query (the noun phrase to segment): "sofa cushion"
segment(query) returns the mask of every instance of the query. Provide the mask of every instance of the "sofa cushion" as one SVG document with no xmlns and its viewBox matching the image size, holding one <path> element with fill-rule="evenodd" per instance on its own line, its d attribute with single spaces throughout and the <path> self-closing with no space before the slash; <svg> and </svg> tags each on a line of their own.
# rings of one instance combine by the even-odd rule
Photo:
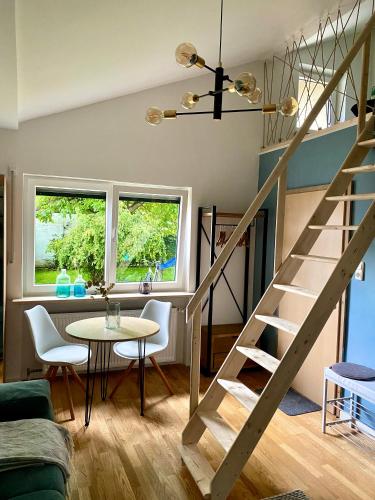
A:
<svg viewBox="0 0 375 500">
<path fill-rule="evenodd" d="M 37 491 L 29 494 L 21 495 L 16 497 L 12 497 L 12 498 L 8 500 L 64 500 L 65 498 L 62 494 L 55 490 L 40 490 L 42 491 Z"/>
<path fill-rule="evenodd" d="M 50 420 L 54 420 L 53 411 L 50 398 L 50 388 L 48 380 L 34 380 L 32 381 L 8 383 L 0 384 L 0 421 L 7 421 L 32 418 L 45 418 Z"/>
<path fill-rule="evenodd" d="M 35 492 L 55 490 L 65 499 L 66 489 L 62 472 L 58 466 L 54 465 L 42 465 L 38 466 L 28 467 L 6 471 L 0 473 L 0 500 L 8 500 L 13 498 L 17 498 L 23 495 L 29 495 Z M 36 496 L 38 500 L 44 497 Z M 24 497 L 29 499 L 29 496 Z"/>
</svg>

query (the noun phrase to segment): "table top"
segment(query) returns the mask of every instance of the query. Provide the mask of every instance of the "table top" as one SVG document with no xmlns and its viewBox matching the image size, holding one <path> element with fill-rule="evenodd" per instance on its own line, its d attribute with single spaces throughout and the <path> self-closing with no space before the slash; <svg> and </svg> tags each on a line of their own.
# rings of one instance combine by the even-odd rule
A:
<svg viewBox="0 0 375 500">
<path fill-rule="evenodd" d="M 71 323 L 66 328 L 67 334 L 76 338 L 87 341 L 103 342 L 126 341 L 137 340 L 146 338 L 156 334 L 160 329 L 160 325 L 153 321 L 142 318 L 121 316 L 120 321 L 120 327 L 116 329 L 109 329 L 105 328 L 105 317 L 97 317 L 89 318 Z"/>
</svg>

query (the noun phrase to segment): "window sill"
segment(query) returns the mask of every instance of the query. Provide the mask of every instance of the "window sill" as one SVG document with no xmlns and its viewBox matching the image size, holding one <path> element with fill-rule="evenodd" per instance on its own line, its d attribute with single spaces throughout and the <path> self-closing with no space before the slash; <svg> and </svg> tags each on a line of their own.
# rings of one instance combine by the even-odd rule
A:
<svg viewBox="0 0 375 500">
<path fill-rule="evenodd" d="M 145 302 L 149 299 L 174 299 L 172 298 L 189 299 L 193 296 L 193 292 L 181 291 L 169 291 L 164 292 L 152 292 L 148 295 L 137 293 L 118 293 L 109 295 L 111 300 L 125 301 L 128 300 L 144 300 Z M 74 303 L 90 301 L 100 302 L 100 303 L 104 302 L 104 298 L 99 295 L 87 295 L 81 298 L 72 296 L 68 298 L 60 298 L 51 295 L 49 296 L 29 296 L 12 300 L 13 303 L 20 304 L 29 304 L 36 303 L 40 304 L 47 303 Z"/>
</svg>

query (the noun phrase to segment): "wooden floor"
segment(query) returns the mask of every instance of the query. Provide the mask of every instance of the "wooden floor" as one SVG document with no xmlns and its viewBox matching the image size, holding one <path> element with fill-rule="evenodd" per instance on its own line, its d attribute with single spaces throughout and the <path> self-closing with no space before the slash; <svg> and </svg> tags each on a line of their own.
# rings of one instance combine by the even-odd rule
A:
<svg viewBox="0 0 375 500">
<path fill-rule="evenodd" d="M 114 400 L 102 402 L 97 396 L 93 409 L 91 424 L 86 431 L 83 426 L 84 408 L 83 392 L 74 384 L 73 396 L 76 412 L 76 421 L 63 423 L 73 432 L 75 445 L 74 470 L 71 480 L 71 500 L 98 500 L 143 499 L 148 500 L 179 499 L 199 499 L 200 495 L 186 468 L 182 465 L 178 451 L 181 432 L 188 417 L 188 369 L 181 366 L 163 367 L 176 394 L 169 398 L 165 388 L 152 367 L 146 370 L 146 390 L 147 404 L 145 418 L 139 416 L 136 370 L 132 372 L 127 382 L 119 390 Z M 311 499 L 370 499 L 375 500 L 375 464 L 370 457 L 345 441 L 332 435 L 323 435 L 320 430 L 320 412 L 294 417 L 289 417 L 278 411 L 230 495 L 229 499 L 259 499 L 295 489 L 302 489 Z M 247 413 L 231 396 L 227 396 L 219 411 L 238 429 Z M 53 388 L 53 400 L 58 421 L 70 418 L 62 384 L 58 379 Z M 218 465 L 222 452 L 220 447 L 206 431 L 201 442 L 207 456 L 214 467 Z M 248 372 L 240 378 L 253 388 L 261 387 L 264 379 L 262 372 Z M 118 374 L 111 374 L 110 385 L 115 384 Z M 209 380 L 203 377 L 202 384 L 207 387 Z"/>
</svg>

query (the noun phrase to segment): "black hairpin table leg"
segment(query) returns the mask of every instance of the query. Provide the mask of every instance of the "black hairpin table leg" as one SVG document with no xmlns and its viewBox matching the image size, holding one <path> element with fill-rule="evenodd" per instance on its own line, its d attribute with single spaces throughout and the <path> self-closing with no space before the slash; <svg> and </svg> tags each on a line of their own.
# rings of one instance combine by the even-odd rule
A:
<svg viewBox="0 0 375 500">
<path fill-rule="evenodd" d="M 86 383 L 86 387 L 85 408 L 85 426 L 88 427 L 91 417 L 93 397 L 94 396 L 95 378 L 97 368 L 98 354 L 98 348 L 95 356 L 94 370 L 91 383 L 90 385 L 90 358 L 87 362 Z M 91 353 L 91 341 L 88 344 L 88 352 Z"/>
<path fill-rule="evenodd" d="M 88 427 L 91 417 L 92 407 L 97 369 L 98 359 L 99 357 L 100 382 L 101 398 L 104 402 L 107 396 L 109 369 L 111 349 L 111 342 L 98 342 L 95 357 L 94 369 L 92 374 L 90 374 L 90 361 L 87 362 L 86 381 L 85 413 L 85 426 Z M 88 345 L 89 352 L 91 352 L 91 341 Z M 107 343 L 109 344 L 107 348 Z"/>
<path fill-rule="evenodd" d="M 140 399 L 140 415 L 144 417 L 144 410 L 145 388 L 145 353 L 146 339 L 138 339 L 139 362 L 139 377 Z"/>
</svg>

